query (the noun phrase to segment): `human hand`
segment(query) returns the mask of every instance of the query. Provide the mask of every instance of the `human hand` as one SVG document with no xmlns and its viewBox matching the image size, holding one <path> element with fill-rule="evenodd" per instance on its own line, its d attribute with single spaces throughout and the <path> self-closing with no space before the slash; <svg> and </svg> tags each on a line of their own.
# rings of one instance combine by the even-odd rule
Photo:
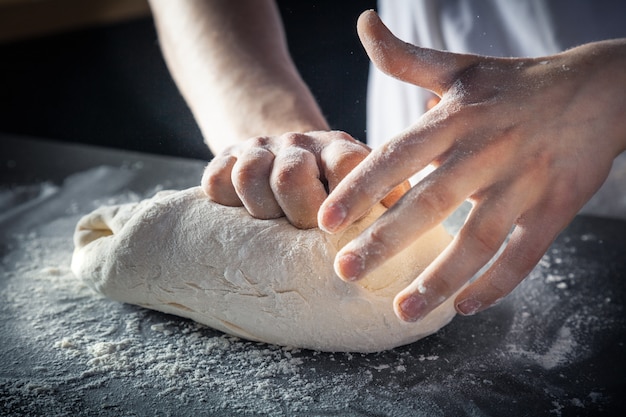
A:
<svg viewBox="0 0 626 417">
<path fill-rule="evenodd" d="M 318 216 L 320 228 L 332 233 L 342 230 L 352 223 L 395 186 L 431 163 L 437 168 L 409 191 L 368 229 L 342 249 L 335 260 L 335 268 L 339 276 L 350 281 L 362 278 L 445 218 L 466 199 L 474 205 L 463 227 L 444 252 L 394 299 L 396 315 L 407 321 L 419 320 L 456 292 L 493 258 L 512 230 L 506 247 L 486 272 L 456 295 L 455 305 L 460 314 L 473 314 L 491 306 L 515 288 L 536 265 L 555 238 L 606 179 L 614 157 L 626 148 L 626 95 L 626 41 L 620 40 L 590 44 L 549 57 L 534 59 L 497 58 L 455 54 L 421 48 L 403 42 L 394 37 L 373 12 L 365 12 L 358 21 L 359 34 L 370 59 L 383 71 L 401 80 L 427 88 L 441 97 L 441 101 L 409 128 L 372 153 L 340 183 L 321 206 Z"/>
<path fill-rule="evenodd" d="M 351 170 L 369 154 L 370 150 L 367 146 L 341 131 L 316 131 L 305 133 L 288 133 L 278 136 L 256 137 L 229 148 L 214 158 L 207 167 L 202 178 L 202 188 L 210 199 L 226 206 L 244 206 L 252 216 L 262 219 L 269 219 L 286 216 L 291 223 L 300 229 L 317 227 L 317 213 L 321 204 L 327 196 L 345 176 Z M 392 205 L 409 186 L 402 184 L 383 201 L 388 205 Z"/>
</svg>

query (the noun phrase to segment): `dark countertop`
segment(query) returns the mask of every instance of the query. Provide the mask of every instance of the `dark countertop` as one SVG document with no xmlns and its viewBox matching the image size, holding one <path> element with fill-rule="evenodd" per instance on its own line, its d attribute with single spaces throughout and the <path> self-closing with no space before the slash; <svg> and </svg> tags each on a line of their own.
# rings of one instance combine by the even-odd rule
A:
<svg viewBox="0 0 626 417">
<path fill-rule="evenodd" d="M 79 217 L 100 205 L 142 199 L 163 188 L 184 188 L 198 184 L 205 162 L 1 136 L 0 147 L 0 414 L 21 415 L 266 415 L 307 416 L 524 415 L 532 416 L 621 415 L 625 408 L 626 358 L 626 222 L 580 216 L 563 232 L 525 282 L 498 306 L 471 318 L 459 317 L 438 333 L 414 344 L 378 354 L 332 354 L 282 348 L 238 340 L 179 318 L 113 302 L 95 295 L 69 272 L 73 228 Z"/>
</svg>

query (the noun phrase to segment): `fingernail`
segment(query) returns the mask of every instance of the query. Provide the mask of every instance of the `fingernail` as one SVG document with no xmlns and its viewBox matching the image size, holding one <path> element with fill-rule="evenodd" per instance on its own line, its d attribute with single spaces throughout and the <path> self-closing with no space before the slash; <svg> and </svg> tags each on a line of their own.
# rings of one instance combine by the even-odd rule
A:
<svg viewBox="0 0 626 417">
<path fill-rule="evenodd" d="M 467 316 L 476 314 L 482 306 L 482 303 L 474 299 L 467 299 L 462 301 L 457 304 L 457 310 L 463 315 Z"/>
<path fill-rule="evenodd" d="M 336 230 L 344 221 L 347 215 L 347 210 L 343 205 L 335 203 L 331 203 L 323 209 L 323 215 L 319 222 L 319 227 L 328 232 L 332 232 Z"/>
<path fill-rule="evenodd" d="M 365 268 L 364 261 L 361 257 L 355 254 L 351 253 L 347 253 L 339 256 L 336 262 L 336 267 L 337 271 L 341 278 L 347 281 L 353 281 L 357 280 L 364 269 Z"/>
<path fill-rule="evenodd" d="M 422 296 L 414 294 L 409 296 L 402 301 L 399 305 L 399 307 L 403 320 L 413 322 L 417 321 L 422 317 L 425 310 L 426 304 L 426 300 Z"/>
</svg>

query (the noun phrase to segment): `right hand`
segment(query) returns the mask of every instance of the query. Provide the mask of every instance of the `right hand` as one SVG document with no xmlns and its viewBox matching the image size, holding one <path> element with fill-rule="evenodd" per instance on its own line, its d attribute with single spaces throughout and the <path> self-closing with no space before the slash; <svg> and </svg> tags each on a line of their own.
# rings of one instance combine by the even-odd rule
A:
<svg viewBox="0 0 626 417">
<path fill-rule="evenodd" d="M 395 205 L 340 251 L 335 259 L 335 269 L 339 277 L 352 281 L 363 278 L 444 219 L 465 200 L 472 201 L 473 207 L 462 227 L 446 250 L 394 299 L 394 307 L 399 319 L 416 321 L 424 317 L 461 288 L 506 245 L 490 267 L 455 297 L 457 312 L 468 315 L 484 310 L 511 292 L 537 264 L 556 237 L 607 178 L 613 159 L 626 149 L 626 132 L 624 88 L 626 84 L 626 40 L 603 41 L 585 45 L 551 56 L 535 58 L 501 58 L 458 54 L 426 49 L 406 43 L 395 37 L 371 10 L 361 16 L 358 24 L 359 34 L 370 57 L 377 67 L 400 80 L 429 89 L 441 97 L 441 101 L 414 124 L 374 151 L 337 186 L 320 209 L 320 228 L 331 233 L 341 232 L 358 219 L 389 190 L 431 163 L 436 169 L 417 184 Z"/>
<path fill-rule="evenodd" d="M 214 158 L 206 168 L 202 180 L 202 188 L 211 200 L 226 206 L 244 206 L 252 216 L 261 219 L 271 219 L 286 216 L 290 223 L 301 229 L 317 227 L 317 211 L 328 195 L 345 176 L 369 154 L 371 149 L 342 131 L 316 131 L 306 133 L 286 133 L 280 136 L 256 137 L 229 148 Z M 403 185 L 391 193 L 383 202 L 387 206 L 393 205 L 408 188 L 407 184 Z"/>
</svg>

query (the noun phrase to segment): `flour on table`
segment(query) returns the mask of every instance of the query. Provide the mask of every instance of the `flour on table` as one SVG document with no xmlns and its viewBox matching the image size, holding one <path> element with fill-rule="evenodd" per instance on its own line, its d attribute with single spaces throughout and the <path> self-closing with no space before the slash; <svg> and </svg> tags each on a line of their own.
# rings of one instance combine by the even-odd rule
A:
<svg viewBox="0 0 626 417">
<path fill-rule="evenodd" d="M 198 187 L 177 192 L 161 192 L 151 199 L 119 206 L 102 207 L 81 219 L 76 230 L 72 270 L 95 290 L 113 299 L 192 319 L 226 333 L 250 340 L 324 351 L 375 352 L 410 343 L 435 332 L 450 321 L 454 315 L 453 297 L 419 323 L 404 323 L 394 315 L 392 304 L 394 296 L 411 282 L 449 243 L 450 237 L 442 227 L 435 228 L 371 275 L 357 283 L 345 283 L 334 274 L 333 261 L 338 250 L 384 212 L 383 206 L 375 208 L 369 215 L 342 234 L 328 235 L 318 229 L 298 230 L 284 219 L 262 220 L 251 218 L 243 208 L 225 207 L 209 201 Z"/>
<path fill-rule="evenodd" d="M 434 336 L 410 345 L 374 354 L 318 352 L 246 341 L 218 332 L 198 323 L 97 296 L 71 273 L 72 232 L 81 215 L 104 205 L 135 202 L 164 188 L 185 188 L 203 173 L 204 163 L 199 163 L 195 172 L 185 171 L 186 161 L 177 161 L 178 175 L 187 182 L 169 176 L 163 181 L 146 165 L 134 174 L 114 167 L 100 167 L 74 175 L 61 185 L 43 184 L 29 189 L 0 189 L 0 202 L 15 202 L 2 207 L 1 214 L 14 213 L 0 221 L 0 408 L 7 415 L 83 416 L 156 415 L 284 416 L 289 415 L 385 415 L 397 417 L 451 415 L 504 415 L 520 408 L 534 415 L 621 415 L 622 362 L 613 360 L 623 354 L 624 294 L 616 280 L 606 287 L 606 271 L 624 271 L 619 263 L 606 263 L 608 255 L 594 260 L 580 255 L 588 249 L 603 254 L 617 251 L 592 229 L 570 235 L 544 256 L 536 270 L 502 303 L 472 318 L 459 318 Z M 144 186 L 130 174 L 151 179 Z M 41 195 L 38 204 L 30 202 Z"/>
</svg>

